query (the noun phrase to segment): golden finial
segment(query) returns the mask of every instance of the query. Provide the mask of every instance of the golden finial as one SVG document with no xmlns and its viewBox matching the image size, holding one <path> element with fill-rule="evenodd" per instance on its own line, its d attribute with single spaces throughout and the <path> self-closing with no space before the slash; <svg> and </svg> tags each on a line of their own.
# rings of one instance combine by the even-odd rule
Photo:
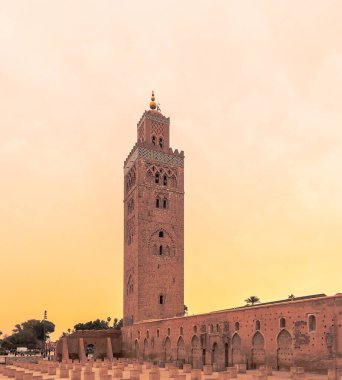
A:
<svg viewBox="0 0 342 380">
<path fill-rule="evenodd" d="M 154 91 L 152 91 L 152 93 L 150 105 L 150 109 L 155 110 L 157 107 L 157 105 L 155 101 Z"/>
</svg>

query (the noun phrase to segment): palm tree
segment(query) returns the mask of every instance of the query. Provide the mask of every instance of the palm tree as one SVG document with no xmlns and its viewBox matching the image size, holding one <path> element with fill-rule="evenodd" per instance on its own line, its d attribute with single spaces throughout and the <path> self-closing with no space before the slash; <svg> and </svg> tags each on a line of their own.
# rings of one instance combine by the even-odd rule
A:
<svg viewBox="0 0 342 380">
<path fill-rule="evenodd" d="M 68 330 L 67 330 L 70 336 L 71 330 L 69 327 Z"/>
<path fill-rule="evenodd" d="M 107 325 L 109 328 L 109 324 L 111 320 L 111 317 L 107 317 Z"/>
<path fill-rule="evenodd" d="M 249 298 L 245 299 L 245 301 L 247 304 L 248 305 L 252 305 L 252 306 L 256 303 L 260 303 L 260 299 L 256 296 L 250 296 Z"/>
<path fill-rule="evenodd" d="M 292 300 L 292 302 L 295 298 L 296 297 L 292 294 L 291 293 L 288 297 L 288 299 Z"/>
</svg>

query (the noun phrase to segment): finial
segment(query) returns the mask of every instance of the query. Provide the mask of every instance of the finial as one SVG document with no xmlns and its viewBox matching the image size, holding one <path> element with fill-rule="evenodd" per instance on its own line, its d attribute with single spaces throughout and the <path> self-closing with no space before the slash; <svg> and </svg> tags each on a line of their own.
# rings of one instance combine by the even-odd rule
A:
<svg viewBox="0 0 342 380">
<path fill-rule="evenodd" d="M 154 91 L 152 91 L 152 93 L 150 105 L 150 109 L 155 110 L 157 107 L 157 105 L 155 101 Z"/>
</svg>

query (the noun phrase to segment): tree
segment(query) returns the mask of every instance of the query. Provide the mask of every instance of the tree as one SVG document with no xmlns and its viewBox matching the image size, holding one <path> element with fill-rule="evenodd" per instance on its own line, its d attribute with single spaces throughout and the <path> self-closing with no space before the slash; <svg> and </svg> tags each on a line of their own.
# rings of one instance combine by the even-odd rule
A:
<svg viewBox="0 0 342 380">
<path fill-rule="evenodd" d="M 289 298 L 292 302 L 295 298 L 296 297 L 292 294 L 291 294 L 288 296 L 288 300 Z"/>
<path fill-rule="evenodd" d="M 108 327 L 111 320 L 111 317 L 107 317 L 107 325 Z"/>
<path fill-rule="evenodd" d="M 187 317 L 188 313 L 188 309 L 187 305 L 184 305 L 184 315 L 186 315 Z"/>
<path fill-rule="evenodd" d="M 256 303 L 260 303 L 260 299 L 256 296 L 250 296 L 249 298 L 245 299 L 245 301 L 247 304 L 248 305 L 252 305 L 252 306 Z"/>
<path fill-rule="evenodd" d="M 117 320 L 119 319 L 115 318 L 113 327 L 115 328 L 113 329 L 120 330 L 121 330 L 121 329 L 123 326 L 123 319 Z M 115 321 L 116 319 L 116 323 Z"/>
<path fill-rule="evenodd" d="M 49 338 L 49 333 L 54 332 L 55 326 L 52 322 L 48 321 L 42 321 L 31 319 L 20 324 L 16 324 L 13 330 L 13 334 L 3 339 L 2 343 L 2 347 L 9 349 L 17 348 L 19 346 L 24 346 L 30 349 L 42 347 L 44 339 L 44 325 L 45 327 L 45 336 Z"/>
</svg>

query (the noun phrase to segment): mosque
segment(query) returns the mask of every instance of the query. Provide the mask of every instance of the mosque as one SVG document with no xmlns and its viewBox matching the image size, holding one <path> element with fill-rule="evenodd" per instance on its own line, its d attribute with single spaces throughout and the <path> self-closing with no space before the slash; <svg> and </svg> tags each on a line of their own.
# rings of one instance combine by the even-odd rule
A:
<svg viewBox="0 0 342 380">
<path fill-rule="evenodd" d="M 124 326 L 121 331 L 102 330 L 97 332 L 87 331 L 78 331 L 60 340 L 57 345 L 57 355 L 64 359 L 74 357 L 82 359 L 91 345 L 96 357 L 106 357 L 121 356 L 153 361 L 161 365 L 170 361 L 181 367 L 185 363 L 190 363 L 194 369 L 210 363 L 217 372 L 229 366 L 244 365 L 248 368 L 257 368 L 263 364 L 278 369 L 288 369 L 293 366 L 301 366 L 313 371 L 321 371 L 331 368 L 342 368 L 342 294 L 327 296 L 323 294 L 289 299 L 190 316 L 186 316 L 184 304 L 184 152 L 170 147 L 170 120 L 161 113 L 152 92 L 150 109 L 144 112 L 137 125 L 137 140 L 124 163 L 124 303 L 123 312 Z"/>
</svg>

